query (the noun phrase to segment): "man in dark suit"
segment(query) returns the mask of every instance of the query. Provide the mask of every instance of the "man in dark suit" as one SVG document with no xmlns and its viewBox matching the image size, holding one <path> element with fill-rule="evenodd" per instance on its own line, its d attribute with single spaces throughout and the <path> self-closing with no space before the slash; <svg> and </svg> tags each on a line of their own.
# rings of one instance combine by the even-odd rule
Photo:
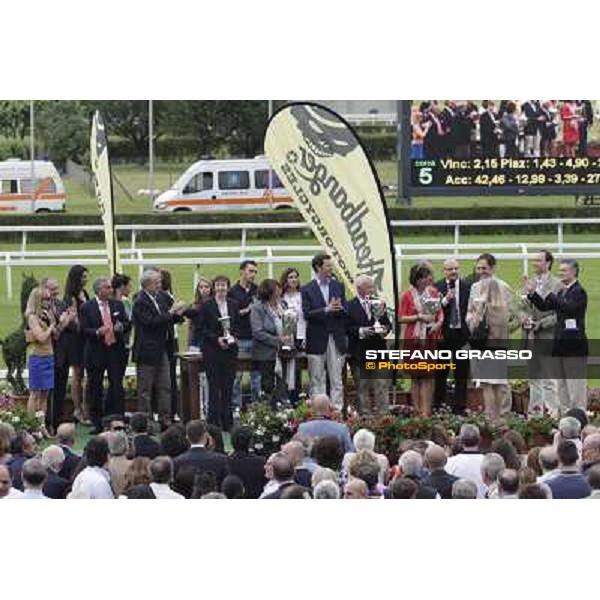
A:
<svg viewBox="0 0 600 600">
<path fill-rule="evenodd" d="M 489 100 L 482 101 L 482 106 L 485 110 L 481 113 L 479 122 L 480 124 L 480 148 L 481 156 L 487 158 L 499 156 L 498 121 L 498 117 L 495 111 L 495 105 L 493 101 Z"/>
<path fill-rule="evenodd" d="M 543 116 L 539 100 L 528 100 L 523 103 L 522 107 L 522 111 L 526 118 L 526 122 L 524 127 L 525 141 L 525 157 L 540 157 L 540 133 Z"/>
<path fill-rule="evenodd" d="M 466 323 L 466 319 L 470 290 L 470 285 L 460 278 L 458 261 L 454 259 L 449 259 L 444 262 L 444 278 L 435 284 L 442 298 L 442 305 L 444 316 L 442 332 L 443 332 L 443 339 L 438 346 L 438 350 L 449 350 L 454 353 L 465 345 L 469 338 L 469 330 Z M 454 406 L 454 411 L 458 413 L 462 412 L 466 405 L 467 385 L 469 374 L 469 359 L 465 360 L 454 360 L 456 367 L 454 374 L 455 381 Z M 447 380 L 449 371 L 445 368 L 435 371 L 435 389 L 434 402 L 437 407 L 447 403 Z"/>
<path fill-rule="evenodd" d="M 105 414 L 124 413 L 124 402 L 122 362 L 126 350 L 124 335 L 131 327 L 123 302 L 110 298 L 112 290 L 111 281 L 108 277 L 101 277 L 95 280 L 93 287 L 96 297 L 82 305 L 80 312 L 81 330 L 85 339 L 84 354 L 84 362 L 88 376 L 88 399 L 91 418 L 94 428 L 89 434 L 96 435 L 102 431 L 102 418 Z M 104 400 L 103 380 L 106 372 L 108 374 L 109 386 Z"/>
<path fill-rule="evenodd" d="M 43 494 L 49 498 L 54 499 L 65 499 L 71 486 L 70 482 L 59 475 L 65 459 L 64 451 L 58 445 L 51 445 L 44 449 L 41 458 L 43 464 L 47 470 L 47 476 L 42 489 Z"/>
<path fill-rule="evenodd" d="M 333 260 L 328 254 L 318 254 L 311 260 L 315 278 L 301 289 L 303 313 L 307 323 L 306 340 L 306 350 L 309 374 L 309 390 L 311 395 L 327 393 L 326 380 L 329 379 L 331 400 L 337 411 L 343 408 L 343 388 L 342 373 L 347 349 L 346 324 L 346 303 L 344 287 L 333 276 Z"/>
<path fill-rule="evenodd" d="M 440 446 L 434 445 L 427 448 L 424 457 L 424 463 L 429 472 L 428 484 L 435 489 L 442 499 L 452 499 L 452 486 L 459 478 L 450 474 L 444 469 L 447 462 L 447 455 L 445 450 Z"/>
<path fill-rule="evenodd" d="M 429 485 L 423 478 L 423 458 L 420 453 L 414 450 L 406 450 L 401 456 L 398 463 L 399 471 L 401 476 L 412 480 L 417 486 L 417 492 L 416 499 L 435 499 L 439 496 L 437 490 Z"/>
<path fill-rule="evenodd" d="M 135 329 L 135 336 L 132 355 L 133 360 L 136 364 L 138 393 L 138 411 L 150 414 L 152 405 L 151 401 L 153 390 L 156 394 L 157 406 L 160 420 L 164 427 L 170 422 L 171 406 L 171 389 L 170 368 L 167 350 L 168 330 L 171 324 L 181 316 L 185 306 L 179 302 L 173 304 L 168 310 L 164 304 L 159 303 L 157 296 L 160 286 L 161 277 L 157 271 L 148 270 L 143 273 L 141 280 L 141 290 L 134 303 L 132 316 Z"/>
<path fill-rule="evenodd" d="M 372 299 L 375 289 L 373 278 L 367 275 L 359 275 L 355 280 L 357 296 L 347 303 L 347 311 L 348 352 L 351 362 L 353 376 L 357 390 L 360 414 L 370 413 L 369 395 L 372 390 L 375 401 L 376 413 L 383 414 L 387 413 L 389 408 L 389 379 L 384 378 L 380 379 L 361 377 L 360 368 L 365 350 L 371 350 L 386 349 L 386 343 L 385 338 L 392 328 L 391 322 L 383 306 L 382 313 L 377 319 L 379 330 L 375 328 L 376 317 L 373 313 Z"/>
<path fill-rule="evenodd" d="M 149 426 L 147 414 L 138 412 L 133 414 L 130 419 L 130 428 L 132 435 L 131 443 L 134 457 L 146 457 L 153 459 L 161 454 L 161 444 L 151 436 L 148 431 Z"/>
<path fill-rule="evenodd" d="M 557 293 L 550 293 L 543 297 L 536 291 L 536 283 L 525 277 L 525 287 L 528 299 L 541 311 L 556 310 L 556 321 L 552 351 L 552 355 L 557 358 L 554 362 L 557 371 L 559 407 L 561 413 L 577 407 L 587 409 L 587 365 L 588 343 L 585 331 L 585 321 L 587 306 L 587 293 L 578 281 L 579 267 L 574 259 L 562 259 L 558 271 L 558 277 L 564 287 Z"/>
<path fill-rule="evenodd" d="M 259 498 L 267 481 L 265 473 L 265 465 L 266 461 L 263 456 L 256 455 L 249 452 L 250 444 L 252 436 L 252 432 L 247 426 L 236 426 L 231 433 L 231 442 L 234 452 L 229 457 L 228 466 L 230 474 L 238 476 L 242 481 L 244 485 L 245 493 L 245 498 L 255 499 Z"/>
<path fill-rule="evenodd" d="M 190 444 L 190 449 L 176 458 L 174 463 L 175 473 L 183 467 L 190 465 L 194 468 L 197 474 L 203 472 L 212 472 L 216 479 L 217 489 L 220 489 L 222 481 L 229 472 L 228 465 L 228 458 L 226 455 L 207 449 L 208 437 L 208 430 L 204 422 L 197 420 L 193 420 L 188 423 L 186 427 L 186 434 Z"/>
<path fill-rule="evenodd" d="M 73 451 L 76 437 L 76 431 L 74 423 L 61 423 L 58 427 L 56 433 L 56 439 L 63 451 L 64 455 L 64 461 L 58 475 L 71 483 L 73 480 L 73 476 L 82 458 Z"/>
</svg>

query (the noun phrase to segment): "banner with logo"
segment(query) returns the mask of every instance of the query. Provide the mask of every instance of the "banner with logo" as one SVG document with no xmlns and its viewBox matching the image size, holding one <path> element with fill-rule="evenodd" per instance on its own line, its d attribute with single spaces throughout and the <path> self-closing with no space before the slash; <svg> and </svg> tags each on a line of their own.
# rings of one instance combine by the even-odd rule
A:
<svg viewBox="0 0 600 600">
<path fill-rule="evenodd" d="M 109 259 L 109 264 L 112 274 L 121 273 L 120 257 L 114 223 L 114 201 L 112 185 L 111 170 L 108 153 L 106 130 L 100 114 L 97 110 L 93 118 L 90 145 L 90 152 L 93 181 L 104 228 L 106 246 Z"/>
<path fill-rule="evenodd" d="M 332 256 L 340 276 L 350 288 L 358 275 L 365 274 L 374 278 L 377 295 L 384 299 L 389 310 L 397 307 L 396 273 L 393 242 L 384 198 L 375 169 L 356 135 L 349 124 L 332 110 L 314 103 L 291 103 L 275 113 L 268 126 L 265 141 L 265 152 L 277 174 L 294 199 L 294 204 L 309 224 L 325 251 Z"/>
</svg>

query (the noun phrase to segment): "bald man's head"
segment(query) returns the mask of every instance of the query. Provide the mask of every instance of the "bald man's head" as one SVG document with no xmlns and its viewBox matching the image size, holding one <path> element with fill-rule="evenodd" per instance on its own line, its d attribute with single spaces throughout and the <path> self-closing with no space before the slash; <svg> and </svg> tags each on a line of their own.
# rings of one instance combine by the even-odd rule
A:
<svg viewBox="0 0 600 600">
<path fill-rule="evenodd" d="M 600 460 L 600 433 L 593 433 L 595 434 L 588 435 L 583 443 L 582 450 L 582 457 L 585 462 L 588 463 L 594 462 Z"/>
<path fill-rule="evenodd" d="M 344 488 L 344 499 L 366 499 L 368 496 L 368 488 L 366 483 L 361 479 L 355 478 L 351 478 L 346 484 Z"/>
<path fill-rule="evenodd" d="M 457 260 L 453 258 L 448 258 L 450 259 L 445 260 L 443 265 L 444 275 L 447 280 L 451 281 L 455 281 L 459 276 L 459 264 Z"/>
<path fill-rule="evenodd" d="M 305 455 L 304 447 L 302 443 L 298 441 L 290 441 L 281 448 L 282 452 L 289 458 L 295 468 L 301 465 L 304 459 Z"/>
<path fill-rule="evenodd" d="M 430 445 L 426 450 L 424 456 L 426 466 L 431 470 L 439 469 L 443 469 L 447 462 L 447 455 L 445 450 L 441 446 L 435 445 Z"/>
<path fill-rule="evenodd" d="M 329 397 L 325 394 L 318 394 L 313 396 L 311 400 L 311 404 L 314 411 L 316 413 L 319 415 L 324 415 L 329 413 L 331 405 Z"/>
</svg>

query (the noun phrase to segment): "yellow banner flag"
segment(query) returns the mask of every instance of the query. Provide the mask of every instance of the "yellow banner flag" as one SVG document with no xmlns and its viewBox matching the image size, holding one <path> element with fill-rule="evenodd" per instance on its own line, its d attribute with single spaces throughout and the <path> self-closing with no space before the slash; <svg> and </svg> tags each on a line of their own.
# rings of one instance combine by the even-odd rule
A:
<svg viewBox="0 0 600 600">
<path fill-rule="evenodd" d="M 330 109 L 313 103 L 293 103 L 282 108 L 273 116 L 268 126 L 265 139 L 265 151 L 274 169 L 287 189 L 294 198 L 296 207 L 311 226 L 316 237 L 335 262 L 340 275 L 349 287 L 358 275 L 365 274 L 373 278 L 377 292 L 389 309 L 397 307 L 396 272 L 393 242 L 385 202 L 375 169 L 350 125 Z"/>
<path fill-rule="evenodd" d="M 111 170 L 108 153 L 106 130 L 100 114 L 97 110 L 93 118 L 90 145 L 90 155 L 94 186 L 104 227 L 105 239 L 111 274 L 121 273 L 120 259 L 118 245 L 114 223 L 114 200 L 112 186 Z"/>
</svg>

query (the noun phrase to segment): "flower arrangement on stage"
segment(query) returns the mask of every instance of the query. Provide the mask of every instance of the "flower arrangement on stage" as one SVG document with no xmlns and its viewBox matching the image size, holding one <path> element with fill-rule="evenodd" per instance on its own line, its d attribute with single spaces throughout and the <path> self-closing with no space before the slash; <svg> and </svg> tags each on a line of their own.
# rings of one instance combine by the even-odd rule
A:
<svg viewBox="0 0 600 600">
<path fill-rule="evenodd" d="M 450 435 L 458 436 L 462 424 L 472 424 L 478 427 L 482 440 L 482 448 L 486 449 L 494 439 L 501 437 L 509 430 L 517 431 L 530 447 L 551 443 L 553 429 L 557 426 L 557 421 L 547 413 L 541 412 L 527 416 L 515 413 L 509 413 L 495 423 L 483 412 L 467 411 L 462 415 L 456 415 L 446 408 L 439 410 L 429 417 L 423 417 L 416 414 L 411 407 L 397 407 L 392 414 L 362 417 L 351 413 L 345 421 L 339 412 L 332 412 L 327 418 L 346 423 L 352 435 L 362 427 L 371 430 L 376 436 L 376 450 L 391 457 L 397 457 L 401 443 L 405 440 L 430 439 L 434 426 L 442 426 Z M 296 408 L 277 407 L 276 409 L 265 403 L 253 403 L 241 417 L 242 423 L 253 429 L 253 448 L 256 453 L 269 454 L 278 450 L 285 443 L 291 439 L 301 423 L 316 417 L 308 404 L 302 403 Z"/>
<path fill-rule="evenodd" d="M 12 397 L 0 391 L 0 422 L 5 423 L 12 426 L 17 432 L 22 431 L 28 432 L 37 437 L 41 436 L 41 429 L 43 425 L 43 418 L 37 415 L 32 415 L 28 413 L 25 406 L 21 403 L 15 401 Z"/>
</svg>

